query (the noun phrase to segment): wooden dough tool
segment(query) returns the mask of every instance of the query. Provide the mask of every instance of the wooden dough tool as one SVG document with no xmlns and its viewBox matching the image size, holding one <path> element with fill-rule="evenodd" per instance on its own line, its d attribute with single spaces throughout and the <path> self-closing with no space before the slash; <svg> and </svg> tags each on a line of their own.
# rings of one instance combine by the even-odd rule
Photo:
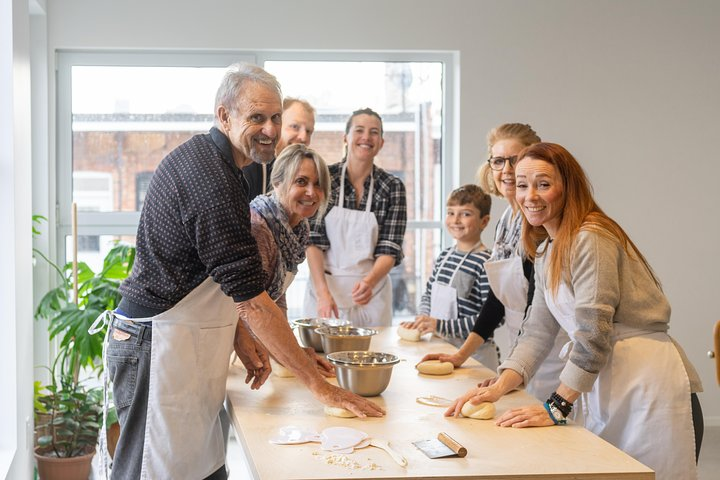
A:
<svg viewBox="0 0 720 480">
<path fill-rule="evenodd" d="M 423 440 L 412 443 L 429 458 L 439 458 L 456 456 L 461 458 L 466 456 L 467 452 L 466 448 L 443 432 L 440 432 L 436 439 Z"/>
</svg>

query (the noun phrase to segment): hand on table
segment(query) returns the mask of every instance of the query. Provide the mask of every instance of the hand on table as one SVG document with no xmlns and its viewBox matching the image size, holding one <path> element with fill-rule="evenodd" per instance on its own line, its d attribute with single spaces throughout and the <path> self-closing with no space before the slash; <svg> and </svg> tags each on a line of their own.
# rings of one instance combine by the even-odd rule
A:
<svg viewBox="0 0 720 480">
<path fill-rule="evenodd" d="M 346 390 L 324 382 L 320 388 L 313 390 L 314 395 L 325 405 L 345 408 L 361 418 L 368 417 L 379 417 L 384 416 L 385 412 L 381 407 L 367 399 Z"/>
<path fill-rule="evenodd" d="M 476 386 L 481 387 L 487 387 L 492 386 L 496 381 L 497 383 L 498 378 L 496 375 L 495 377 L 489 378 L 482 381 Z"/>
<path fill-rule="evenodd" d="M 460 397 L 458 397 L 450 407 L 446 411 L 444 415 L 457 417 L 461 416 L 461 410 L 464 404 L 469 401 L 476 405 L 483 402 L 495 402 L 504 395 L 497 388 L 491 387 L 480 387 L 471 389 Z"/>
<path fill-rule="evenodd" d="M 497 426 L 518 428 L 544 426 L 552 426 L 554 423 L 543 405 L 532 405 L 530 406 L 513 409 L 507 411 L 495 421 Z"/>
<path fill-rule="evenodd" d="M 243 364 L 247 372 L 245 383 L 247 384 L 251 382 L 251 389 L 258 389 L 262 386 L 269 376 L 272 370 L 270 363 L 268 352 L 264 346 L 245 326 L 243 321 L 239 320 L 236 328 L 234 342 L 234 349 L 236 354 Z"/>
<path fill-rule="evenodd" d="M 430 333 L 435 332 L 437 325 L 437 319 L 433 317 L 426 315 L 418 315 L 413 322 L 402 322 L 401 325 L 406 328 L 412 329 L 416 329 L 420 330 L 421 334 Z"/>
<path fill-rule="evenodd" d="M 303 347 L 303 349 L 306 353 L 316 365 L 317 370 L 325 377 L 335 377 L 335 368 L 324 356 L 318 355 L 312 347 Z"/>
<path fill-rule="evenodd" d="M 441 362 L 451 362 L 455 368 L 459 368 L 468 359 L 458 354 L 460 353 L 458 352 L 453 354 L 437 353 L 430 353 L 425 355 L 420 361 L 421 362 L 432 360 L 437 360 Z"/>
</svg>

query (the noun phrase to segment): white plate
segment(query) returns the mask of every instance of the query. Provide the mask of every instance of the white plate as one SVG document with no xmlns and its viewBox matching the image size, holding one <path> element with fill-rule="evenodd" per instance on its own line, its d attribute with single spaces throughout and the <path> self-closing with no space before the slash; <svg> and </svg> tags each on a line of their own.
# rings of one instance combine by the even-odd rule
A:
<svg viewBox="0 0 720 480">
<path fill-rule="evenodd" d="M 321 441 L 321 437 L 316 431 L 301 427 L 293 426 L 286 426 L 280 428 L 278 435 L 270 439 L 269 442 L 275 444 L 300 444 L 310 442 L 317 442 Z"/>
<path fill-rule="evenodd" d="M 347 427 L 330 427 L 323 430 L 320 435 L 321 441 L 321 448 L 324 450 L 335 451 L 351 449 L 370 437 L 366 433 L 359 430 Z"/>
<path fill-rule="evenodd" d="M 340 450 L 333 450 L 333 453 L 344 454 L 350 454 L 354 452 L 354 450 L 364 448 L 370 445 L 372 439 L 368 437 L 355 446 Z"/>
</svg>

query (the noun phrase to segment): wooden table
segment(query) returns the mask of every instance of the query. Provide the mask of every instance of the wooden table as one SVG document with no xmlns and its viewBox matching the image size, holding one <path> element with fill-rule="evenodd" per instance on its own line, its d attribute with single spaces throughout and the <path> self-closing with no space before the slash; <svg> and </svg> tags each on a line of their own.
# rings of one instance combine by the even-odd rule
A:
<svg viewBox="0 0 720 480">
<path fill-rule="evenodd" d="M 244 382 L 245 373 L 241 366 L 232 366 L 228 382 L 227 403 L 231 421 L 255 479 L 270 480 L 293 479 L 380 478 L 442 479 L 455 478 L 510 479 L 655 479 L 650 469 L 583 428 L 575 425 L 519 429 L 496 427 L 494 422 L 442 416 L 445 408 L 422 405 L 416 402 L 416 397 L 434 395 L 454 399 L 483 379 L 495 374 L 472 359 L 448 376 L 427 376 L 418 373 L 413 366 L 428 352 L 453 352 L 456 348 L 440 339 L 423 337 L 422 342 L 408 342 L 398 338 L 394 327 L 384 329 L 372 339 L 370 350 L 396 354 L 403 360 L 394 367 L 390 384 L 380 396 L 372 398 L 388 412 L 384 418 L 344 419 L 326 416 L 323 408 L 298 379 L 272 376 L 260 390 L 252 392 Z M 373 437 L 389 440 L 392 447 L 406 457 L 408 465 L 404 468 L 395 463 L 387 453 L 375 447 L 362 448 L 344 457 L 321 450 L 318 443 L 295 445 L 275 445 L 268 442 L 281 427 L 291 425 L 309 428 L 319 432 L 330 426 L 345 426 L 361 430 Z M 468 449 L 466 458 L 429 459 L 411 443 L 436 437 L 439 432 L 446 432 Z M 508 409 L 536 401 L 523 391 L 515 391 L 496 402 L 498 416 Z M 329 462 L 333 459 L 345 461 L 345 465 Z"/>
</svg>

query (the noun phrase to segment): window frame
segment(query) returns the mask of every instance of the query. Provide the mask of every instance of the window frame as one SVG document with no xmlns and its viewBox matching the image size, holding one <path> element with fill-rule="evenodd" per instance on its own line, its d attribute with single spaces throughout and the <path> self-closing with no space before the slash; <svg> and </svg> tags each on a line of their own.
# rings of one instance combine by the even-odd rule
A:
<svg viewBox="0 0 720 480">
<path fill-rule="evenodd" d="M 225 67 L 236 62 L 243 61 L 263 66 L 266 61 L 358 61 L 393 62 L 440 62 L 443 66 L 443 94 L 441 142 L 441 179 L 440 198 L 435 200 L 442 203 L 459 177 L 459 163 L 456 150 L 458 135 L 456 124 L 459 92 L 457 88 L 458 58 L 456 52 L 444 51 L 311 51 L 159 51 L 81 51 L 59 50 L 57 56 L 57 192 L 56 204 L 57 234 L 57 258 L 64 258 L 67 247 L 66 240 L 72 231 L 71 219 L 72 191 L 72 92 L 71 75 L 73 66 L 120 66 L 215 67 Z M 136 235 L 140 212 L 91 212 L 79 211 L 77 215 L 78 235 Z M 437 221 L 408 220 L 407 230 L 440 229 L 440 247 L 444 248 L 449 238 L 443 227 L 443 213 Z M 445 211 L 439 204 L 439 212 Z"/>
<path fill-rule="evenodd" d="M 226 67 L 233 63 L 241 61 L 256 63 L 255 55 L 245 52 L 176 52 L 158 51 L 126 52 L 110 51 L 106 52 L 66 51 L 60 50 L 57 57 L 57 194 L 56 203 L 57 235 L 57 258 L 64 259 L 66 250 L 66 238 L 72 234 L 72 223 L 71 219 L 73 162 L 72 153 L 72 68 L 76 66 L 179 67 Z M 141 212 L 89 212 L 79 211 L 77 217 L 78 235 L 135 235 Z"/>
</svg>

